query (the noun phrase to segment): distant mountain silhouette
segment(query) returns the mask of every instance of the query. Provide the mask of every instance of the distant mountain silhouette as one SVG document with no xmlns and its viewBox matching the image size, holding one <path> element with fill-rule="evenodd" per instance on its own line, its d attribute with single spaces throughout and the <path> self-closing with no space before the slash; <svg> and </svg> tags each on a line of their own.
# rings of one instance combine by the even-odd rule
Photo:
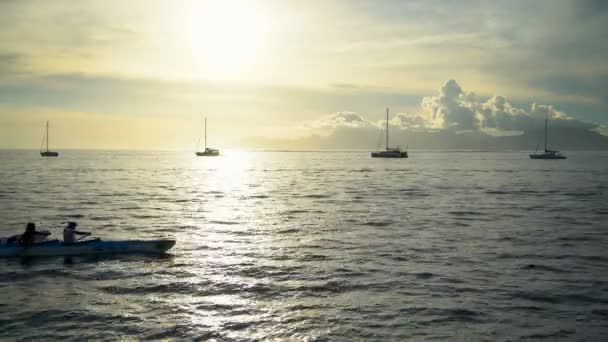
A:
<svg viewBox="0 0 608 342">
<path fill-rule="evenodd" d="M 421 131 L 416 132 L 395 130 L 391 132 L 391 145 L 407 146 L 412 149 L 445 150 L 534 150 L 538 144 L 539 149 L 543 149 L 543 130 L 526 131 L 522 135 L 510 136 L 492 136 L 478 131 L 464 132 L 458 133 L 448 130 L 431 132 Z M 250 148 L 292 150 L 374 150 L 378 141 L 379 130 L 370 128 L 338 128 L 330 136 L 313 136 L 295 139 L 275 139 L 256 137 L 247 139 L 244 143 Z M 593 131 L 579 128 L 554 128 L 550 131 L 549 140 L 549 147 L 558 150 L 608 150 L 608 137 Z"/>
</svg>

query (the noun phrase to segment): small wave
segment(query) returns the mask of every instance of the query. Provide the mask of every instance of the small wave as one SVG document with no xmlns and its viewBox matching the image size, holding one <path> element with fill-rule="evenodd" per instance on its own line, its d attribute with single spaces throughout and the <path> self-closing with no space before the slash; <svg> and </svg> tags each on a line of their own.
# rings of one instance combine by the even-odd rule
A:
<svg viewBox="0 0 608 342">
<path fill-rule="evenodd" d="M 585 236 L 565 236 L 557 238 L 557 240 L 562 241 L 591 241 L 595 240 L 594 238 Z"/>
<path fill-rule="evenodd" d="M 199 284 L 187 282 L 173 282 L 173 283 L 154 285 L 130 287 L 122 286 L 108 286 L 99 288 L 102 291 L 111 294 L 121 294 L 125 295 L 142 294 L 187 294 L 198 293 L 200 292 L 200 288 Z"/>
<path fill-rule="evenodd" d="M 103 197 L 127 197 L 131 195 L 127 193 L 107 193 L 105 194 L 101 194 L 98 196 Z"/>
<path fill-rule="evenodd" d="M 448 314 L 449 316 L 462 317 L 471 317 L 478 316 L 480 313 L 476 311 L 466 309 L 456 308 L 454 309 L 446 309 L 442 310 L 444 314 Z"/>
<path fill-rule="evenodd" d="M 563 194 L 566 196 L 578 198 L 585 197 L 591 197 L 599 195 L 601 195 L 601 192 L 568 192 Z"/>
<path fill-rule="evenodd" d="M 498 190 L 489 190 L 484 193 L 489 194 L 501 195 L 513 193 L 511 192 L 504 191 Z"/>
<path fill-rule="evenodd" d="M 546 309 L 542 307 L 538 306 L 530 305 L 520 305 L 516 306 L 510 306 L 506 309 L 509 310 L 521 310 L 529 312 L 537 312 L 546 311 Z"/>
<path fill-rule="evenodd" d="M 192 323 L 184 324 L 172 326 L 168 328 L 157 331 L 141 337 L 145 340 L 172 340 L 176 338 L 184 338 L 188 340 L 192 338 L 193 334 L 193 330 L 197 331 L 196 332 L 196 340 L 204 341 L 213 340 L 223 340 L 225 337 L 215 331 L 198 331 L 205 327 L 202 326 L 194 325 Z M 201 328 L 199 329 L 195 329 L 196 328 Z"/>
<path fill-rule="evenodd" d="M 470 211 L 450 211 L 449 214 L 456 216 L 484 216 L 485 214 L 480 212 Z"/>
<path fill-rule="evenodd" d="M 252 195 L 250 196 L 246 196 L 245 199 L 265 199 L 270 197 L 267 195 Z"/>
<path fill-rule="evenodd" d="M 529 258 L 542 257 L 544 256 L 534 255 L 528 255 L 530 254 L 522 255 L 511 253 L 500 253 L 496 255 L 497 260 L 498 259 L 505 259 L 524 258 Z"/>
<path fill-rule="evenodd" d="M 212 220 L 214 221 L 209 221 L 210 224 L 228 225 L 236 225 L 240 224 L 239 222 L 231 221 L 226 221 L 216 220 Z"/>
<path fill-rule="evenodd" d="M 434 275 L 433 273 L 427 272 L 424 272 L 420 273 L 416 273 L 414 274 L 416 278 L 421 279 L 429 279 L 433 277 Z"/>
<path fill-rule="evenodd" d="M 449 322 L 477 322 L 482 321 L 482 314 L 481 312 L 460 308 L 427 308 L 413 307 L 411 308 L 403 309 L 406 313 L 419 315 L 420 316 L 428 316 L 432 317 L 430 320 L 421 322 L 424 324 L 433 324 Z"/>
<path fill-rule="evenodd" d="M 361 225 L 371 226 L 378 227 L 384 227 L 393 224 L 393 222 L 391 221 L 367 221 L 360 224 Z"/>
<path fill-rule="evenodd" d="M 349 278 L 354 277 L 358 277 L 365 276 L 366 274 L 362 272 L 356 271 L 351 269 L 343 268 L 338 268 L 334 270 L 335 275 L 336 274 L 339 274 L 341 278 L 342 277 L 347 277 Z"/>
<path fill-rule="evenodd" d="M 399 189 L 398 192 L 406 194 L 410 196 L 421 197 L 426 197 L 431 195 L 421 189 L 411 188 L 401 188 L 403 189 Z"/>
<path fill-rule="evenodd" d="M 288 214 L 286 215 L 293 214 L 307 213 L 310 211 L 306 210 L 288 210 L 281 213 L 284 214 Z"/>
<path fill-rule="evenodd" d="M 575 259 L 579 259 L 587 261 L 600 262 L 608 262 L 608 257 L 601 256 L 599 255 L 575 255 L 570 254 L 566 255 L 561 255 L 556 258 L 560 259 L 571 258 Z"/>
<path fill-rule="evenodd" d="M 329 259 L 328 257 L 324 255 L 313 254 L 310 254 L 306 255 L 300 256 L 296 258 L 299 261 L 307 262 L 316 261 L 321 261 Z"/>
<path fill-rule="evenodd" d="M 300 232 L 300 229 L 292 228 L 288 229 L 286 229 L 277 231 L 276 233 L 279 234 L 287 234 L 296 233 Z"/>
<path fill-rule="evenodd" d="M 519 291 L 514 293 L 513 297 L 538 302 L 555 304 L 562 303 L 575 303 L 580 304 L 584 303 L 593 304 L 601 303 L 604 304 L 608 303 L 608 299 L 604 298 L 587 296 L 588 295 L 574 294 L 557 294 L 553 295 L 546 293 L 535 292 L 529 291 Z"/>
<path fill-rule="evenodd" d="M 331 280 L 322 284 L 312 285 L 304 285 L 293 288 L 290 290 L 298 292 L 302 292 L 316 296 L 324 296 L 324 293 L 344 293 L 349 292 L 360 287 L 366 287 L 363 285 L 359 285 L 359 286 L 340 281 Z"/>
<path fill-rule="evenodd" d="M 231 305 L 215 303 L 203 303 L 205 304 L 200 304 L 196 306 L 196 309 L 200 310 L 211 311 L 229 311 L 233 310 L 236 306 Z"/>
<path fill-rule="evenodd" d="M 319 199 L 328 198 L 329 198 L 333 195 L 327 194 L 309 194 L 307 195 L 303 195 L 299 197 L 304 198 Z"/>
<path fill-rule="evenodd" d="M 544 196 L 558 193 L 559 191 L 555 190 L 543 191 L 528 190 L 522 189 L 516 189 L 514 190 L 486 190 L 485 192 L 486 194 L 501 195 L 529 195 Z"/>
<path fill-rule="evenodd" d="M 222 325 L 222 329 L 233 330 L 233 331 L 244 330 L 256 324 L 260 324 L 262 322 L 228 322 Z"/>
<path fill-rule="evenodd" d="M 148 219 L 159 218 L 162 217 L 158 215 L 146 214 L 130 214 L 131 217 L 137 219 Z"/>
<path fill-rule="evenodd" d="M 528 270 L 546 271 L 558 273 L 562 273 L 567 272 L 563 269 L 544 265 L 536 264 L 529 264 L 522 266 L 521 269 Z"/>
<path fill-rule="evenodd" d="M 553 296 L 546 294 L 534 292 L 517 291 L 519 292 L 514 293 L 512 297 L 520 299 L 530 300 L 530 301 L 555 304 L 560 302 L 560 298 L 555 296 Z"/>
<path fill-rule="evenodd" d="M 608 317 L 608 309 L 595 309 L 590 312 L 594 315 L 596 315 L 604 317 Z"/>
<path fill-rule="evenodd" d="M 575 333 L 573 330 L 568 330 L 560 329 L 560 330 L 553 332 L 541 332 L 535 333 L 528 335 L 522 336 L 522 339 L 534 339 L 532 340 L 541 339 L 550 339 L 552 340 L 556 338 L 562 338 L 570 336 Z"/>
<path fill-rule="evenodd" d="M 124 322 L 129 321 L 134 324 L 140 321 L 140 319 L 136 317 L 123 315 L 103 314 L 96 312 L 85 310 L 66 310 L 52 309 L 50 310 L 46 310 L 40 311 L 28 316 L 27 319 L 36 322 L 56 323 L 67 322 L 74 322 L 87 323 L 91 322 L 104 323 Z"/>
<path fill-rule="evenodd" d="M 28 272 L 8 272 L 2 273 L 2 277 L 0 279 L 0 284 L 5 282 L 8 283 L 13 283 L 25 280 L 33 279 L 31 278 L 36 277 L 41 277 L 62 278 L 66 278 L 70 277 L 70 273 L 59 270 L 43 270 L 32 273 Z"/>
<path fill-rule="evenodd" d="M 89 219 L 89 220 L 94 221 L 109 221 L 114 219 L 116 217 L 106 216 L 91 216 Z"/>
<path fill-rule="evenodd" d="M 515 238 L 508 236 L 503 236 L 496 239 L 498 241 L 512 241 L 516 240 Z"/>
</svg>

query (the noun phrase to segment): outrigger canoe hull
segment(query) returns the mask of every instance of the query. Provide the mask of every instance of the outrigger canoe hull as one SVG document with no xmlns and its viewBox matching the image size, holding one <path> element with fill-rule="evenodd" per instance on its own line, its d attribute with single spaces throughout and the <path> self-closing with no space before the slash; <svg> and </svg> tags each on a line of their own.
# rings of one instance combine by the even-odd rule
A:
<svg viewBox="0 0 608 342">
<path fill-rule="evenodd" d="M 80 242 L 73 244 L 68 244 L 55 240 L 36 244 L 26 248 L 15 244 L 0 246 L 0 257 L 17 257 L 52 256 L 76 256 L 97 255 L 120 254 L 163 254 L 175 245 L 175 240 L 165 239 L 157 240 L 129 240 L 115 241 L 93 240 Z"/>
</svg>

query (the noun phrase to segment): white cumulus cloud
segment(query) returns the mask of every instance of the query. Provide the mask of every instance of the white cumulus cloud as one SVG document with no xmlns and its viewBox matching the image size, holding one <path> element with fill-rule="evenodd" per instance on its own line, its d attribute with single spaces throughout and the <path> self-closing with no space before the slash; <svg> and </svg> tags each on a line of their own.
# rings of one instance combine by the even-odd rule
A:
<svg viewBox="0 0 608 342">
<path fill-rule="evenodd" d="M 460 131 L 480 130 L 493 135 L 501 135 L 541 128 L 545 117 L 549 117 L 552 126 L 561 127 L 583 128 L 590 129 L 597 125 L 577 120 L 549 105 L 544 105 L 533 103 L 529 109 L 519 108 L 511 103 L 504 96 L 496 95 L 485 101 L 478 99 L 474 93 L 465 92 L 455 80 L 448 80 L 439 91 L 438 95 L 423 98 L 421 104 L 422 111 L 420 117 L 426 120 L 425 125 L 429 128 L 436 128 Z"/>
<path fill-rule="evenodd" d="M 321 118 L 313 123 L 313 127 L 324 128 L 332 128 L 345 127 L 356 128 L 366 126 L 370 124 L 363 119 L 360 115 L 354 112 L 343 111 L 334 113 Z"/>
<path fill-rule="evenodd" d="M 392 116 L 389 122 L 390 126 L 404 130 L 418 131 L 423 130 L 449 130 L 457 132 L 470 131 L 480 131 L 490 135 L 500 136 L 520 134 L 525 131 L 543 128 L 545 117 L 549 118 L 551 127 L 591 129 L 598 131 L 598 125 L 577 120 L 549 105 L 533 103 L 529 108 L 520 108 L 513 104 L 504 96 L 496 95 L 488 99 L 482 99 L 470 92 L 465 92 L 455 80 L 448 80 L 439 90 L 437 95 L 423 97 L 420 104 L 420 110 L 412 113 L 398 113 Z M 311 123 L 308 127 L 333 131 L 339 128 L 370 128 L 383 129 L 386 123 L 383 119 L 376 122 L 367 121 L 361 114 L 348 111 L 342 111 L 325 116 Z"/>
</svg>

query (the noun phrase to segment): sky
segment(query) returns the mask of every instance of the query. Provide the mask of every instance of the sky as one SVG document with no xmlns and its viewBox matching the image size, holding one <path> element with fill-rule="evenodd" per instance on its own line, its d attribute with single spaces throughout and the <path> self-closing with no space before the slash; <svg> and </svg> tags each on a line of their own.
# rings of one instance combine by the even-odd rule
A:
<svg viewBox="0 0 608 342">
<path fill-rule="evenodd" d="M 391 111 L 391 125 L 400 130 L 431 130 L 478 131 L 492 135 L 514 135 L 536 126 L 548 115 L 553 124 L 608 133 L 608 2 L 599 0 L 479 1 L 283 0 L 168 1 L 150 0 L 66 1 L 0 0 L 0 148 L 39 148 L 47 119 L 51 126 L 51 145 L 57 148 L 140 149 L 194 149 L 201 132 L 202 117 L 208 117 L 208 142 L 215 147 L 242 147 L 250 137 L 285 139 L 330 134 L 339 127 L 381 127 L 387 106 Z"/>
</svg>

